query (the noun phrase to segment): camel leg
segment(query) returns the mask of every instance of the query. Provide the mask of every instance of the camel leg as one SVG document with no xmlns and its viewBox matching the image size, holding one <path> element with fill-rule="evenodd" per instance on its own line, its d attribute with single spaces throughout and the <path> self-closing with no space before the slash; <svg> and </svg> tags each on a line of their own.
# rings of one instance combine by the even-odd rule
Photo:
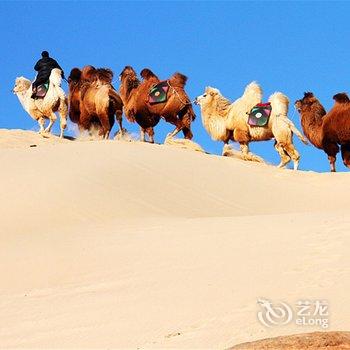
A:
<svg viewBox="0 0 350 350">
<path fill-rule="evenodd" d="M 64 119 L 61 115 L 60 122 L 60 138 L 63 138 L 64 133 L 64 129 L 65 130 L 67 126 L 67 121 L 65 117 Z"/>
<path fill-rule="evenodd" d="M 194 110 L 193 112 L 192 106 L 186 106 L 185 108 L 179 111 L 178 116 L 182 123 L 183 127 L 182 126 L 182 131 L 184 135 L 185 139 L 187 139 L 191 140 L 193 137 L 193 135 L 191 131 L 191 124 L 193 120 L 195 117 Z"/>
<path fill-rule="evenodd" d="M 68 102 L 66 97 L 64 95 L 60 100 L 60 105 L 58 111 L 60 118 L 60 138 L 63 138 L 64 130 L 66 129 L 67 125 L 68 106 Z"/>
<path fill-rule="evenodd" d="M 191 128 L 185 127 L 182 130 L 182 131 L 184 135 L 185 139 L 187 139 L 191 140 L 193 138 L 193 134 L 190 129 Z"/>
<path fill-rule="evenodd" d="M 296 170 L 298 170 L 300 159 L 300 155 L 298 151 L 296 150 L 295 146 L 291 143 L 286 145 L 285 145 L 284 149 L 291 158 L 293 161 L 294 165 L 293 169 Z"/>
<path fill-rule="evenodd" d="M 67 115 L 59 111 L 60 119 L 60 138 L 63 138 L 64 130 L 66 129 L 67 125 Z"/>
<path fill-rule="evenodd" d="M 39 134 L 43 134 L 44 133 L 45 119 L 44 117 L 39 117 L 38 122 L 40 130 L 39 128 Z"/>
<path fill-rule="evenodd" d="M 93 127 L 92 122 L 93 115 L 89 114 L 85 107 L 84 107 L 82 103 L 81 106 L 80 117 L 79 130 L 81 134 L 87 131 L 87 133 L 90 137 L 91 140 L 93 135 L 92 131 Z"/>
<path fill-rule="evenodd" d="M 278 167 L 278 168 L 282 168 L 286 166 L 290 161 L 291 159 L 289 155 L 285 150 L 281 143 L 277 142 L 275 144 L 275 148 L 279 154 L 281 159 L 279 164 Z"/>
<path fill-rule="evenodd" d="M 116 111 L 116 119 L 119 126 L 119 133 L 120 131 L 121 135 L 125 135 L 124 134 L 126 130 L 123 128 L 122 123 L 122 112 L 120 111 Z"/>
<path fill-rule="evenodd" d="M 327 143 L 325 142 L 323 147 L 328 157 L 329 163 L 330 161 L 330 166 L 331 172 L 336 172 L 335 161 L 336 163 L 336 156 L 339 151 L 339 146 L 335 143 Z"/>
<path fill-rule="evenodd" d="M 249 148 L 248 143 L 240 143 L 240 149 L 244 159 L 247 160 L 249 157 Z"/>
<path fill-rule="evenodd" d="M 46 133 L 50 133 L 53 125 L 57 118 L 58 117 L 54 114 L 56 113 L 51 112 L 50 116 L 49 117 L 49 123 L 47 127 L 44 131 Z"/>
<path fill-rule="evenodd" d="M 171 137 L 172 138 L 178 134 L 182 129 L 182 126 L 181 128 L 177 127 L 172 131 L 172 132 L 167 135 L 167 137 Z"/>
<path fill-rule="evenodd" d="M 99 133 L 103 138 L 104 139 L 108 139 L 110 130 L 111 129 L 109 120 L 108 115 L 107 113 L 102 113 L 104 114 L 100 114 L 99 117 L 101 124 L 101 129 Z"/>
<path fill-rule="evenodd" d="M 145 135 L 145 129 L 141 127 L 140 128 L 140 141 L 142 142 L 146 142 Z"/>
<path fill-rule="evenodd" d="M 53 125 L 55 120 L 52 120 L 50 117 L 49 122 L 48 126 L 45 128 L 44 132 L 47 133 L 51 132 L 51 129 Z"/>
<path fill-rule="evenodd" d="M 330 166 L 331 172 L 336 172 L 335 161 L 336 163 L 336 156 L 328 156 L 328 159 L 330 163 Z"/>
<path fill-rule="evenodd" d="M 260 157 L 251 152 L 250 152 L 248 143 L 242 142 L 240 142 L 240 147 L 242 155 L 242 159 L 246 161 L 252 161 L 257 162 L 264 163 L 264 160 Z"/>
<path fill-rule="evenodd" d="M 222 151 L 222 156 L 229 156 L 229 152 L 231 149 L 229 147 L 229 139 L 228 139 L 224 141 L 224 145 Z"/>
<path fill-rule="evenodd" d="M 350 144 L 344 144 L 346 145 L 341 145 L 341 153 L 344 165 L 349 168 L 350 168 Z"/>
<path fill-rule="evenodd" d="M 174 130 L 165 137 L 168 138 L 172 138 L 178 134 L 184 127 L 184 125 L 181 120 L 176 116 L 178 115 L 169 115 L 164 119 L 168 122 L 176 126 Z"/>
<path fill-rule="evenodd" d="M 148 128 L 146 130 L 149 137 L 149 141 L 150 143 L 154 143 L 154 128 L 152 127 Z"/>
</svg>

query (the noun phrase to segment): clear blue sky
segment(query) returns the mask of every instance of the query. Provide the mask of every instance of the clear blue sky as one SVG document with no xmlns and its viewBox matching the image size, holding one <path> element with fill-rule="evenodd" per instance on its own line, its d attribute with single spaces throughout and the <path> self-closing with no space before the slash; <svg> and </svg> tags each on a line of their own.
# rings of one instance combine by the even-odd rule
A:
<svg viewBox="0 0 350 350">
<path fill-rule="evenodd" d="M 0 99 L 0 128 L 19 128 L 36 130 L 36 124 L 21 107 L 16 97 L 9 92 L 17 75 L 34 79 L 33 67 L 42 50 L 48 50 L 53 57 L 57 59 L 68 75 L 71 68 L 91 64 L 98 67 L 110 67 L 117 76 L 125 65 L 132 65 L 138 72 L 145 67 L 149 67 L 161 78 L 166 78 L 177 70 L 189 76 L 187 90 L 191 98 L 203 93 L 205 86 L 210 85 L 219 88 L 224 95 L 231 99 L 239 98 L 247 82 L 257 80 L 263 87 L 265 99 L 275 91 L 283 91 L 292 102 L 301 97 L 304 91 L 313 91 L 328 110 L 333 104 L 332 96 L 338 92 L 350 90 L 350 27 L 349 22 L 350 2 L 327 2 L 213 2 L 182 1 L 176 2 L 77 2 L 57 2 L 0 2 L 0 29 L 2 33 Z M 302 156 L 301 169 L 320 171 L 328 171 L 329 167 L 326 155 L 312 146 L 304 146 L 296 138 L 295 143 Z M 202 127 L 199 108 L 195 107 L 197 118 L 193 126 L 194 139 L 211 153 L 221 153 L 222 144 L 211 140 Z M 252 143 L 252 150 L 274 164 L 278 163 L 278 156 L 271 142 Z M 156 142 L 162 142 L 166 134 L 173 128 L 162 120 L 156 128 Z M 290 117 L 300 129 L 299 116 L 291 104 Z M 127 130 L 138 132 L 137 126 L 125 122 Z M 346 169 L 338 158 L 338 171 Z M 67 91 L 67 86 L 64 82 L 63 88 Z"/>
</svg>

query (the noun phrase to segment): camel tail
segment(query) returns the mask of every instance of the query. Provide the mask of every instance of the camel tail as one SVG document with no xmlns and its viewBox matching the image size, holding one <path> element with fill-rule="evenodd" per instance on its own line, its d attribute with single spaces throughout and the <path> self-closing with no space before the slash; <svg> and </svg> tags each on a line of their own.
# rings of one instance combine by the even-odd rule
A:
<svg viewBox="0 0 350 350">
<path fill-rule="evenodd" d="M 68 113 L 68 99 L 67 97 L 63 95 L 64 96 L 60 96 L 60 102 L 59 109 L 59 113 L 65 117 L 67 117 Z"/>
<path fill-rule="evenodd" d="M 178 72 L 176 72 L 169 80 L 171 85 L 178 86 L 176 87 L 184 88 L 186 84 L 188 78 L 184 75 Z"/>
<path fill-rule="evenodd" d="M 122 99 L 121 98 L 118 94 L 114 89 L 109 89 L 108 93 L 110 101 L 109 100 L 110 104 L 115 111 L 122 111 L 123 105 Z"/>
<path fill-rule="evenodd" d="M 286 117 L 285 116 L 285 121 L 292 132 L 306 145 L 308 145 L 308 141 L 307 140 L 302 134 L 296 127 L 292 121 Z"/>
</svg>

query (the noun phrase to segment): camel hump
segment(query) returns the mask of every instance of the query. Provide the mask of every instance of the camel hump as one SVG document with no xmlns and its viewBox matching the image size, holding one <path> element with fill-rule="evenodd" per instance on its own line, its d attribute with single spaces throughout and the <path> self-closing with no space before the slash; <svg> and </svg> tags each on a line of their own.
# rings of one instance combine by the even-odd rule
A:
<svg viewBox="0 0 350 350">
<path fill-rule="evenodd" d="M 157 78 L 155 79 L 159 80 L 157 76 L 149 69 L 148 68 L 144 68 L 141 72 L 140 74 L 142 78 L 146 80 L 152 78 Z"/>
<path fill-rule="evenodd" d="M 61 86 L 62 78 L 62 71 L 60 69 L 56 68 L 55 68 L 51 71 L 49 79 L 50 83 L 51 83 L 56 86 Z"/>
<path fill-rule="evenodd" d="M 98 68 L 96 69 L 96 73 L 97 79 L 98 79 L 104 82 L 108 83 L 112 83 L 112 82 L 114 75 L 113 71 L 111 69 L 107 68 Z"/>
<path fill-rule="evenodd" d="M 287 116 L 289 107 L 289 100 L 287 96 L 280 92 L 276 92 L 270 96 L 269 99 L 270 104 L 271 102 L 272 110 L 273 114 L 278 115 L 283 115 Z"/>
<path fill-rule="evenodd" d="M 339 93 L 335 95 L 334 94 L 333 98 L 336 102 L 341 103 L 349 103 L 350 101 L 350 100 L 347 94 L 345 93 Z"/>
<path fill-rule="evenodd" d="M 171 84 L 177 86 L 181 87 L 183 88 L 186 84 L 188 77 L 178 72 L 175 72 L 172 77 L 169 79 Z"/>
<path fill-rule="evenodd" d="M 304 92 L 304 98 L 309 98 L 314 97 L 314 94 L 311 92 Z"/>
<path fill-rule="evenodd" d="M 263 92 L 261 87 L 255 80 L 247 85 L 244 91 L 244 95 L 247 96 L 247 95 L 251 96 L 255 96 L 260 102 L 262 99 Z"/>
</svg>

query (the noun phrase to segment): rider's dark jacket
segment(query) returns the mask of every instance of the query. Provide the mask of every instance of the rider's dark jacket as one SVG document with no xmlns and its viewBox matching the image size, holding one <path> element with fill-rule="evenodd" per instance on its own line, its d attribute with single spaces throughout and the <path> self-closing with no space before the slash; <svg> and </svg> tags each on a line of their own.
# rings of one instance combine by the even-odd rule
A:
<svg viewBox="0 0 350 350">
<path fill-rule="evenodd" d="M 52 69 L 57 68 L 61 70 L 62 72 L 62 77 L 64 77 L 64 73 L 62 69 L 55 59 L 54 59 L 50 57 L 43 57 L 35 64 L 34 69 L 34 70 L 38 72 L 35 82 L 33 84 L 34 87 L 37 87 L 42 84 L 46 83 L 49 79 L 50 74 Z"/>
</svg>

